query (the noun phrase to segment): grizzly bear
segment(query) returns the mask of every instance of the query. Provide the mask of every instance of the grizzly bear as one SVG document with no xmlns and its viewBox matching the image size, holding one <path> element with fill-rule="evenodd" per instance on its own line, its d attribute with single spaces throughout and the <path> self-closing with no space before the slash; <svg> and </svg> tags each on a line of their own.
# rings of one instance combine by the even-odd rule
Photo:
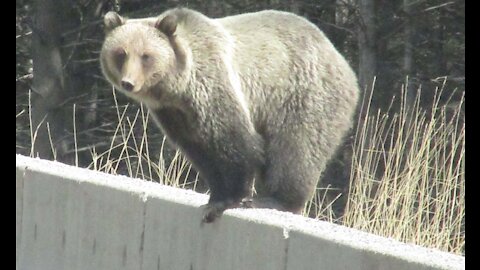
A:
<svg viewBox="0 0 480 270">
<path fill-rule="evenodd" d="M 221 215 L 225 209 L 237 207 L 260 207 L 300 213 L 313 194 L 323 170 L 351 126 L 359 95 L 356 75 L 344 58 L 321 31 L 306 19 L 291 13 L 271 10 L 212 19 L 196 11 L 185 8 L 177 8 L 166 11 L 157 17 L 141 19 L 127 19 L 114 12 L 107 13 L 104 18 L 106 34 L 100 57 L 102 71 L 109 82 L 126 95 L 148 107 L 154 120 L 170 141 L 182 151 L 206 182 L 210 190 L 210 199 L 204 210 L 203 222 L 211 222 Z M 251 198 L 253 185 L 257 194 Z"/>
</svg>

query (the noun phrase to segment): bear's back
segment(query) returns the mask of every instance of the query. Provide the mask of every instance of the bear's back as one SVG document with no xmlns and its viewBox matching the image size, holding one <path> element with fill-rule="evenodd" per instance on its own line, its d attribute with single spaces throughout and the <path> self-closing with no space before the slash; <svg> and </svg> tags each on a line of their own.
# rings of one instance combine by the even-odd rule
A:
<svg viewBox="0 0 480 270">
<path fill-rule="evenodd" d="M 304 59 L 306 51 L 311 55 L 317 47 L 332 47 L 332 45 L 319 29 L 305 19 L 294 14 L 280 11 L 270 10 L 231 16 L 219 19 L 216 19 L 227 31 L 233 38 L 238 60 L 255 58 L 257 63 L 268 62 L 267 66 L 272 67 L 281 67 L 295 59 Z"/>
<path fill-rule="evenodd" d="M 178 19 L 177 35 L 186 41 L 192 53 L 192 59 L 196 74 L 203 74 L 197 78 L 213 78 L 217 72 L 227 71 L 228 77 L 233 86 L 234 91 L 251 115 L 255 126 L 261 126 L 266 121 L 275 117 L 276 108 L 293 107 L 297 104 L 288 104 L 294 100 L 308 100 L 321 103 L 324 110 L 331 110 L 339 106 L 350 106 L 354 101 L 339 101 L 348 105 L 332 102 L 324 105 L 323 100 L 336 99 L 337 96 L 355 100 L 359 94 L 355 74 L 343 56 L 335 49 L 333 45 L 320 29 L 306 19 L 292 13 L 270 10 L 212 19 L 195 11 L 183 8 L 168 11 L 160 16 L 174 13 Z M 225 66 L 222 70 L 214 71 L 217 66 Z"/>
<path fill-rule="evenodd" d="M 249 78 L 260 76 L 257 81 L 276 84 L 286 80 L 295 80 L 300 77 L 321 79 L 325 66 L 332 64 L 343 69 L 350 69 L 348 64 L 321 30 L 304 18 L 291 13 L 271 10 L 257 12 L 231 16 L 214 20 L 221 24 L 232 37 L 234 46 L 234 63 L 240 74 Z M 316 72 L 317 76 L 311 77 L 307 73 Z"/>
<path fill-rule="evenodd" d="M 304 18 L 288 12 L 272 10 L 266 10 L 257 12 L 235 15 L 217 19 L 213 19 L 227 29 L 227 31 L 241 41 L 245 40 L 254 41 L 268 40 L 268 38 L 273 38 L 280 39 L 283 41 L 288 41 L 303 36 L 307 36 L 319 39 L 316 41 L 322 41 L 326 38 L 321 31 L 314 25 Z"/>
</svg>

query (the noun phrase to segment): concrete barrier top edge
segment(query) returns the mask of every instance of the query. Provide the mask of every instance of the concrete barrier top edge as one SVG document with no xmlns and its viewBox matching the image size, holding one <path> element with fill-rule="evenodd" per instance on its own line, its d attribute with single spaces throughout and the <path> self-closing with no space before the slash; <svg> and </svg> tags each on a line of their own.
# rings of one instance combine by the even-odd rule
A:
<svg viewBox="0 0 480 270">
<path fill-rule="evenodd" d="M 304 234 L 338 243 L 338 244 L 350 246 L 354 248 L 403 259 L 409 261 L 431 266 L 442 269 L 464 269 L 465 265 L 465 257 L 431 248 L 424 247 L 409 243 L 404 243 L 394 239 L 381 236 L 340 225 L 318 220 L 302 217 L 296 217 L 294 222 L 292 222 L 291 231 Z"/>
<path fill-rule="evenodd" d="M 347 245 L 354 248 L 404 259 L 410 261 L 430 265 L 437 267 L 441 266 L 447 269 L 464 269 L 465 257 L 433 249 L 426 248 L 411 244 L 406 244 L 398 241 L 339 225 L 278 211 L 265 209 L 233 209 L 225 211 L 225 215 L 230 215 L 241 219 L 283 228 L 287 238 L 289 234 L 302 234 L 335 242 L 342 245 Z M 22 156 L 16 154 L 16 166 L 36 171 L 57 175 L 80 182 L 87 182 L 98 185 L 107 186 L 117 189 L 138 193 L 144 196 L 145 202 L 149 196 L 198 207 L 207 202 L 208 196 L 191 191 L 175 188 L 124 176 L 118 176 L 71 166 L 57 162 Z"/>
<path fill-rule="evenodd" d="M 66 179 L 78 182 L 87 182 L 96 185 L 108 186 L 112 188 L 140 194 L 145 200 L 149 197 L 157 197 L 178 202 L 185 202 L 192 205 L 198 206 L 206 203 L 208 199 L 207 195 L 202 194 L 189 190 L 181 189 L 157 183 L 129 177 L 121 175 L 114 175 L 106 173 L 83 168 L 76 167 L 55 161 L 44 160 L 37 158 L 32 158 L 16 154 L 16 166 L 26 168 L 26 170 L 32 170 L 49 174 L 60 176 Z"/>
</svg>

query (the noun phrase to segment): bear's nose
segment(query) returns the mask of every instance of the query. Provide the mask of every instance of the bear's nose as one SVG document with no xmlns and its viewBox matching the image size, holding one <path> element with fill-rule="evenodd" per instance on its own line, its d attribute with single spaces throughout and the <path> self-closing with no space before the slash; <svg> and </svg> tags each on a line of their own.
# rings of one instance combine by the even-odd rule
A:
<svg viewBox="0 0 480 270">
<path fill-rule="evenodd" d="M 134 87 L 133 83 L 130 83 L 132 82 L 126 80 L 122 80 L 121 83 L 122 88 L 127 91 L 130 92 L 134 89 Z"/>
</svg>

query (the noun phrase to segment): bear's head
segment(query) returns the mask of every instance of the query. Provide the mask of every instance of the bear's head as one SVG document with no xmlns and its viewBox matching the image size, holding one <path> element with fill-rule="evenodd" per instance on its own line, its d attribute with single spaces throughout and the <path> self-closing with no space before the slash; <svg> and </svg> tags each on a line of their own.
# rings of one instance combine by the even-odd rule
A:
<svg viewBox="0 0 480 270">
<path fill-rule="evenodd" d="M 140 101 L 150 100 L 153 94 L 152 89 L 161 84 L 163 80 L 167 80 L 173 77 L 178 71 L 180 64 L 184 62 L 184 55 L 177 43 L 177 39 L 175 34 L 177 26 L 176 16 L 170 15 L 156 19 L 148 20 L 129 20 L 122 17 L 114 12 L 108 12 L 104 18 L 104 25 L 106 33 L 106 37 L 100 55 L 101 68 L 105 76 L 115 87 L 129 96 Z"/>
</svg>

